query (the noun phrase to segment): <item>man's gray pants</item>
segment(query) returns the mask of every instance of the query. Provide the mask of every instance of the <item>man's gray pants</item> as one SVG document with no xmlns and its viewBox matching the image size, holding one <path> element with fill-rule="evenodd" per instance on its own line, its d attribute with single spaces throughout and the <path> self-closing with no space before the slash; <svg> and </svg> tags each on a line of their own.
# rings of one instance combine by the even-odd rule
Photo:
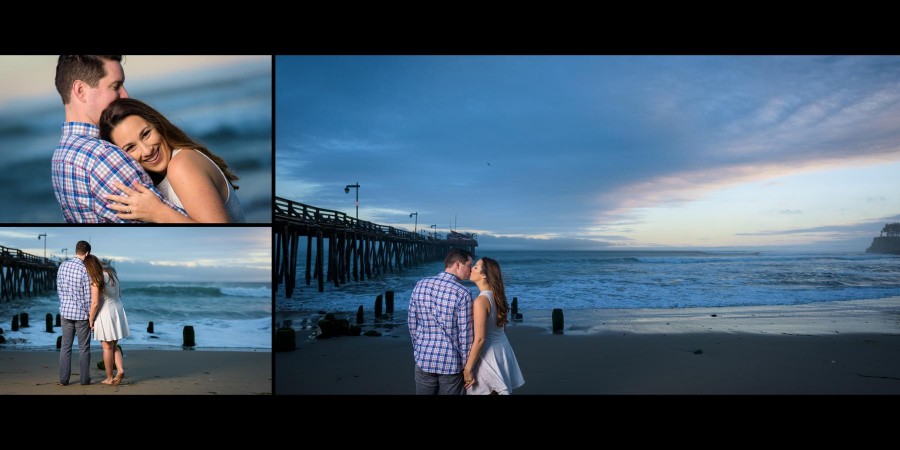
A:
<svg viewBox="0 0 900 450">
<path fill-rule="evenodd" d="M 80 380 L 82 385 L 86 385 L 90 384 L 90 328 L 88 320 L 73 320 L 61 318 L 62 332 L 62 338 L 59 361 L 59 365 L 60 383 L 66 386 L 69 382 L 71 370 L 71 357 L 73 344 L 76 333 L 78 340 L 80 356 L 79 360 L 80 370 Z"/>
</svg>

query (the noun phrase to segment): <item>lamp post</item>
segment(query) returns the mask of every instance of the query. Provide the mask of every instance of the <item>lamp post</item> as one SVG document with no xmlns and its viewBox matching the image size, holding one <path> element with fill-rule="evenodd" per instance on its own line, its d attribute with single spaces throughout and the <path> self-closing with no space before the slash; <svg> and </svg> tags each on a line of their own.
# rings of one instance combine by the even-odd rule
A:
<svg viewBox="0 0 900 450">
<path fill-rule="evenodd" d="M 432 224 L 434 225 L 429 226 L 433 229 L 432 236 L 433 239 L 436 239 L 436 224 Z"/>
<path fill-rule="evenodd" d="M 418 213 L 416 212 L 412 213 L 410 213 L 410 217 L 411 217 L 415 216 L 414 233 L 416 232 L 417 226 L 417 219 Z"/>
<path fill-rule="evenodd" d="M 61 251 L 65 252 L 65 259 L 63 260 L 67 260 L 67 248 L 63 248 L 65 249 L 61 249 Z"/>
<path fill-rule="evenodd" d="M 356 219 L 358 223 L 358 210 L 359 204 L 358 195 L 360 186 L 357 181 L 357 183 L 353 185 L 347 185 L 345 188 L 345 193 L 349 194 L 350 190 L 350 188 L 355 188 L 356 190 Z"/>
<path fill-rule="evenodd" d="M 46 233 L 42 233 L 38 235 L 38 239 L 41 240 L 41 237 L 43 237 L 44 245 L 44 258 L 46 261 L 46 244 L 47 238 L 46 240 L 47 235 Z"/>
</svg>

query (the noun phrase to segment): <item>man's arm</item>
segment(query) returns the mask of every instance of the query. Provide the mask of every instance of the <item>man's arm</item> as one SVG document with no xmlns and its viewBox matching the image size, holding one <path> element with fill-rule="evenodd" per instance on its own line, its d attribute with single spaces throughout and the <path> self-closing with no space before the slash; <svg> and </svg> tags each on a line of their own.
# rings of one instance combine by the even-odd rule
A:
<svg viewBox="0 0 900 450">
<path fill-rule="evenodd" d="M 463 366 L 465 366 L 469 355 L 474 337 L 473 335 L 472 310 L 473 303 L 471 293 L 468 289 L 464 289 L 464 293 L 457 303 L 457 316 L 458 338 L 460 351 L 460 355 Z"/>
<path fill-rule="evenodd" d="M 414 345 L 416 341 L 417 325 L 417 309 L 415 300 L 417 296 L 417 290 L 419 286 L 417 284 L 412 291 L 409 303 L 408 310 L 408 328 L 411 339 Z"/>
<path fill-rule="evenodd" d="M 149 176 L 135 160 L 116 147 L 109 145 L 101 144 L 93 153 L 93 165 L 89 168 L 90 174 L 90 193 L 92 197 L 94 213 L 103 219 L 111 222 L 130 223 L 135 221 L 123 219 L 117 216 L 117 212 L 107 207 L 106 195 L 117 195 L 122 193 L 112 183 L 119 182 L 129 187 L 138 182 L 154 193 L 167 206 L 186 216 L 185 211 L 174 205 L 159 194 Z"/>
</svg>

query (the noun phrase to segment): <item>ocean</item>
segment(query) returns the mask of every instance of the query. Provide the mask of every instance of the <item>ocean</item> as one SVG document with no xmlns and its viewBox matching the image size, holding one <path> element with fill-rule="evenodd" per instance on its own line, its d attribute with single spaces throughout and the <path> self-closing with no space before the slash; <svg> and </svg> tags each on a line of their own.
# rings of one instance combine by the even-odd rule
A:
<svg viewBox="0 0 900 450">
<path fill-rule="evenodd" d="M 649 251 L 478 251 L 476 257 L 490 256 L 500 263 L 509 302 L 516 296 L 520 310 L 547 310 L 557 308 L 572 310 L 652 308 L 670 308 L 792 305 L 846 300 L 873 299 L 900 296 L 900 256 L 857 253 L 825 254 L 683 252 Z M 350 282 L 339 287 L 326 283 L 324 292 L 319 293 L 314 278 L 310 287 L 305 285 L 305 253 L 301 253 L 297 270 L 299 276 L 292 299 L 286 299 L 283 283 L 279 285 L 276 295 L 276 313 L 312 311 L 338 311 L 355 312 L 360 304 L 371 315 L 376 295 L 392 289 L 395 293 L 395 311 L 406 310 L 412 289 L 420 278 L 437 274 L 444 269 L 442 260 L 362 282 Z M 478 289 L 471 282 L 465 282 L 475 295 Z"/>
<path fill-rule="evenodd" d="M 222 157 L 239 177 L 237 193 L 248 223 L 270 223 L 272 211 L 272 91 L 271 63 L 239 65 L 204 76 L 185 76 L 179 80 L 171 80 L 165 85 L 150 85 L 133 89 L 129 86 L 129 94 L 152 105 L 192 137 L 203 143 L 213 152 Z M 0 170 L 4 175 L 4 195 L 0 197 L 0 223 L 59 223 L 65 221 L 52 189 L 50 159 L 59 139 L 61 126 L 65 118 L 62 104 L 52 85 L 53 74 L 49 74 L 48 96 L 15 102 L 0 108 Z"/>
<path fill-rule="evenodd" d="M 196 349 L 222 349 L 242 351 L 271 350 L 272 334 L 271 284 L 265 283 L 226 283 L 126 282 L 122 283 L 121 297 L 129 324 L 131 335 L 119 342 L 125 348 L 142 348 L 182 350 L 184 325 L 192 325 L 195 331 Z M 54 293 L 48 296 L 29 299 L 25 298 L 0 304 L 0 326 L 7 341 L 5 348 L 20 349 L 55 349 L 56 340 L 62 329 L 54 326 L 53 333 L 46 332 L 45 317 L 48 312 L 55 318 L 59 311 L 59 299 Z M 12 315 L 28 312 L 30 327 L 11 332 Z M 154 321 L 154 334 L 146 332 L 150 321 Z M 92 341 L 92 345 L 99 345 L 99 341 Z"/>
</svg>

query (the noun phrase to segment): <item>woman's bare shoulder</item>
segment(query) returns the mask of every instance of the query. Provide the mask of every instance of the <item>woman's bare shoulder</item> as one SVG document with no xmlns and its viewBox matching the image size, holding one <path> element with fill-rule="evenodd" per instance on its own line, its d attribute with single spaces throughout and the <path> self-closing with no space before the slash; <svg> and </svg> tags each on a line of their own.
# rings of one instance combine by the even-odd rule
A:
<svg viewBox="0 0 900 450">
<path fill-rule="evenodd" d="M 181 149 L 169 162 L 167 170 L 167 176 L 170 180 L 187 179 L 203 176 L 208 176 L 212 165 L 211 161 L 199 152 L 192 149 Z"/>
</svg>

